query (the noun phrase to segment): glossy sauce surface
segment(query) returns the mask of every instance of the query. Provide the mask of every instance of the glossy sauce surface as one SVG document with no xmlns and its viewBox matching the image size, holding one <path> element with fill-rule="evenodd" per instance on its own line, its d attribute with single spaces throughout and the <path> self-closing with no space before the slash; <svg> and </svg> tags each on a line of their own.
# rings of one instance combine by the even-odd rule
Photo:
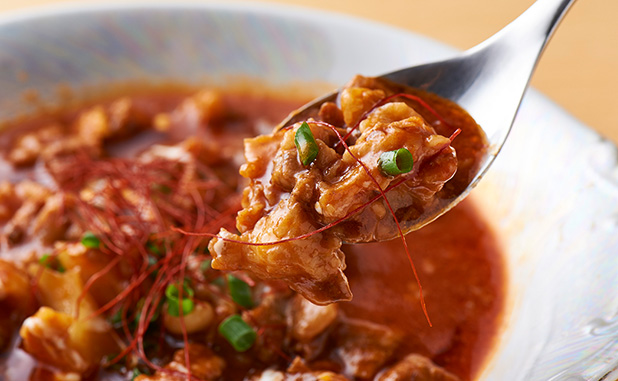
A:
<svg viewBox="0 0 618 381">
<path fill-rule="evenodd" d="M 473 200 L 465 200 L 452 210 L 429 225 L 406 236 L 408 246 L 418 271 L 426 300 L 427 308 L 433 327 L 429 326 L 423 315 L 418 297 L 418 288 L 401 241 L 397 239 L 388 242 L 346 246 L 347 272 L 355 298 L 350 302 L 340 304 L 346 316 L 368 320 L 391 327 L 404 335 L 401 353 L 416 352 L 427 356 L 465 379 L 473 379 L 480 369 L 486 356 L 490 352 L 503 306 L 504 284 L 504 270 L 499 246 L 489 227 L 480 214 Z"/>
</svg>

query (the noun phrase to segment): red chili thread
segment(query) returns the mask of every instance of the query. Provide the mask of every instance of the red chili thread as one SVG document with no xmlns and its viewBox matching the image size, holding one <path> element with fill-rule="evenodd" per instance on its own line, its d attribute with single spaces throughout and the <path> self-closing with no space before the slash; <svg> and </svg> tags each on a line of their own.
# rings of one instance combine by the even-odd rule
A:
<svg viewBox="0 0 618 381">
<path fill-rule="evenodd" d="M 249 242 L 222 237 L 216 234 L 189 232 L 183 229 L 171 226 L 171 230 L 192 236 L 204 236 L 221 239 L 222 241 L 252 246 L 267 246 L 280 244 L 306 238 L 324 231 L 346 220 L 362 210 L 378 199 L 383 198 L 396 224 L 398 230 L 398 234 L 402 241 L 416 281 L 419 287 L 419 298 L 424 315 L 430 327 L 432 326 L 428 313 L 419 276 L 408 248 L 406 240 L 396 215 L 386 196 L 386 192 L 404 183 L 410 176 L 406 176 L 401 180 L 383 190 L 366 165 L 352 153 L 349 147 L 335 126 L 325 122 L 317 121 L 310 121 L 309 124 L 314 124 L 326 127 L 333 131 L 347 152 L 360 164 L 379 190 L 380 194 L 374 197 L 364 204 L 347 213 L 344 217 L 313 231 L 298 236 L 270 242 Z M 453 140 L 459 133 L 459 128 L 452 136 Z M 393 96 L 384 99 L 391 99 Z M 447 144 L 444 148 L 448 148 Z"/>
<path fill-rule="evenodd" d="M 82 165 L 62 182 L 66 194 L 76 193 L 90 180 L 104 178 L 119 180 L 108 185 L 116 201 L 102 210 L 94 208 L 76 197 L 80 205 L 79 212 L 89 227 L 97 226 L 101 240 L 108 254 L 115 255 L 114 259 L 87 281 L 78 301 L 78 305 L 95 282 L 114 268 L 122 259 L 138 265 L 139 274 L 130 278 L 128 287 L 89 317 L 90 318 L 113 309 L 120 310 L 123 331 L 128 342 L 123 350 L 111 363 L 118 361 L 132 351 L 152 369 L 170 374 L 179 374 L 179 372 L 161 368 L 147 359 L 143 343 L 144 335 L 152 318 L 159 307 L 164 289 L 180 273 L 180 280 L 184 279 L 187 257 L 192 252 L 188 249 L 192 244 L 185 241 L 181 256 L 180 264 L 172 265 L 171 261 L 178 258 L 176 249 L 166 242 L 165 255 L 151 268 L 147 270 L 149 255 L 143 247 L 149 236 L 137 238 L 129 234 L 117 234 L 126 223 L 138 230 L 148 232 L 149 223 L 140 218 L 132 218 L 131 215 L 138 215 L 148 209 L 153 213 L 160 236 L 170 236 L 171 232 L 180 232 L 190 236 L 217 236 L 209 233 L 189 233 L 185 229 L 174 227 L 166 230 L 170 219 L 199 230 L 216 227 L 220 223 L 233 220 L 233 213 L 239 209 L 238 199 L 224 211 L 215 210 L 205 202 L 207 195 L 200 195 L 199 190 L 213 191 L 224 183 L 214 176 L 210 179 L 180 184 L 187 172 L 174 177 L 170 162 L 158 161 L 139 166 L 133 161 L 117 159 L 93 161 L 88 155 L 84 154 L 89 160 L 77 160 Z M 431 325 L 423 297 L 421 284 L 400 226 L 385 193 L 404 183 L 410 176 L 405 176 L 385 189 L 381 188 L 364 163 L 354 156 L 345 142 L 352 130 L 342 137 L 336 127 L 323 122 L 310 122 L 331 128 L 350 154 L 364 169 L 378 188 L 380 194 L 342 218 L 315 231 L 296 237 L 269 243 L 255 243 L 219 238 L 226 241 L 252 245 L 265 245 L 282 243 L 311 236 L 332 227 L 357 213 L 376 200 L 383 197 L 395 221 L 418 284 L 422 307 L 427 321 Z M 168 202 L 165 195 L 156 195 L 157 203 L 153 201 L 151 184 L 161 182 L 159 174 L 160 170 L 169 175 L 171 179 L 162 183 L 171 188 L 182 187 L 193 200 L 196 212 L 190 216 L 179 211 L 173 204 Z M 145 297 L 136 332 L 132 332 L 128 324 L 127 315 L 139 289 L 155 271 L 159 272 Z M 419 98 L 406 94 L 396 94 L 382 100 L 363 116 L 364 119 L 373 110 L 396 96 L 403 96 L 417 101 L 445 125 L 444 119 Z M 130 185 L 144 200 L 148 200 L 147 205 L 135 206 L 122 195 L 122 190 Z M 187 332 L 183 317 L 180 310 L 185 348 L 186 379 L 197 379 L 191 374 Z M 122 249 L 126 246 L 136 247 L 142 264 L 135 261 L 136 257 L 129 255 Z M 209 168 L 198 163 L 199 170 L 205 174 L 214 175 Z M 458 128 L 450 137 L 451 142 L 460 132 Z M 281 357 L 290 360 L 286 353 L 278 353 Z M 129 209 L 137 212 L 121 215 Z M 259 328 L 262 334 L 267 327 Z M 208 217 L 215 220 L 206 222 Z M 209 198 L 215 197 L 211 191 Z"/>
<path fill-rule="evenodd" d="M 370 114 L 376 109 L 387 103 L 391 100 L 397 97 L 402 97 L 410 99 L 417 102 L 428 111 L 442 123 L 446 126 L 450 125 L 443 119 L 441 115 L 437 112 L 428 104 L 421 98 L 410 94 L 402 93 L 398 93 L 393 95 L 385 97 L 379 101 L 367 111 L 363 114 L 359 120 L 346 134 L 343 138 L 343 140 L 347 140 L 355 130 L 359 127 L 361 122 L 367 118 L 369 114 Z"/>
</svg>

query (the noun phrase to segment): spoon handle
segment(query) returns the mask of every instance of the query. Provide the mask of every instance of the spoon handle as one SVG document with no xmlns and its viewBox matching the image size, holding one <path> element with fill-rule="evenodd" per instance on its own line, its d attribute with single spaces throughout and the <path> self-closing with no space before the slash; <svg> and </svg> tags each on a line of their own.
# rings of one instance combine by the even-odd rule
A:
<svg viewBox="0 0 618 381">
<path fill-rule="evenodd" d="M 524 49 L 529 51 L 534 50 L 538 60 L 538 57 L 561 21 L 571 6 L 577 0 L 537 0 L 534 4 L 516 19 L 500 31 L 482 43 L 466 52 L 468 54 L 474 54 L 479 51 L 500 45 L 499 46 L 502 53 L 507 50 L 517 50 Z"/>
<path fill-rule="evenodd" d="M 516 19 L 496 34 L 480 44 L 465 52 L 459 60 L 465 61 L 467 69 L 475 71 L 475 75 L 467 75 L 469 83 L 461 87 L 460 94 L 452 94 L 457 101 L 474 116 L 484 128 L 489 136 L 493 135 L 492 141 L 503 142 L 506 138 L 522 98 L 541 55 L 559 23 L 576 0 L 538 0 L 532 6 Z M 497 145 L 495 155 L 502 145 Z"/>
</svg>

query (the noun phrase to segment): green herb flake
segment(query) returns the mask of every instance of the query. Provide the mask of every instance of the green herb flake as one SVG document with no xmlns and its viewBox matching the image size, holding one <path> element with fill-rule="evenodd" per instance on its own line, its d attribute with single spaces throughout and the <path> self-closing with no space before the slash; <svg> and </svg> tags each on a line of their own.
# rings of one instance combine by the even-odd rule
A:
<svg viewBox="0 0 618 381">
<path fill-rule="evenodd" d="M 296 130 L 295 137 L 295 145 L 296 145 L 300 160 L 304 166 L 307 166 L 316 159 L 319 151 L 319 148 L 312 132 L 307 122 L 303 122 L 300 127 Z"/>
<path fill-rule="evenodd" d="M 44 254 L 39 260 L 39 264 L 40 264 L 48 268 L 50 268 L 50 264 L 49 261 L 51 256 L 49 255 L 51 254 Z"/>
<path fill-rule="evenodd" d="M 212 268 L 211 265 L 211 260 L 205 260 L 201 262 L 200 266 L 200 270 L 203 274 L 204 273 L 210 269 Z"/>
<path fill-rule="evenodd" d="M 164 250 L 163 245 L 154 241 L 150 240 L 146 243 L 146 247 L 147 251 L 157 256 L 161 256 L 163 254 Z"/>
<path fill-rule="evenodd" d="M 100 241 L 99 239 L 94 233 L 90 232 L 86 232 L 83 236 L 81 242 L 85 247 L 94 249 L 98 249 L 100 246 Z"/>
<path fill-rule="evenodd" d="M 168 305 L 168 313 L 173 316 L 177 317 L 180 316 L 180 310 L 182 307 L 183 315 L 188 315 L 193 311 L 195 307 L 194 303 L 192 299 L 194 295 L 194 291 L 190 288 L 186 281 L 183 285 L 183 297 L 180 301 L 180 292 L 176 284 L 172 284 L 168 285 L 165 292 L 166 298 Z"/>
<path fill-rule="evenodd" d="M 147 375 L 149 374 L 141 371 L 137 368 L 133 368 L 131 381 L 135 381 L 138 376 L 143 375 Z"/>
</svg>

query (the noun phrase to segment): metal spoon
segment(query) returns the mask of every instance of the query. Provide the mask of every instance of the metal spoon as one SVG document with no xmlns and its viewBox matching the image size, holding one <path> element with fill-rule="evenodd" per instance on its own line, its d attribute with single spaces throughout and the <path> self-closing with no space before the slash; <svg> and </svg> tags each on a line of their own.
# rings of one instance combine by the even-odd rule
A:
<svg viewBox="0 0 618 381">
<path fill-rule="evenodd" d="M 426 90 L 455 102 L 467 111 L 485 131 L 490 147 L 477 173 L 467 188 L 449 203 L 441 208 L 430 212 L 412 224 L 403 227 L 406 233 L 418 229 L 434 220 L 449 210 L 467 196 L 485 174 L 502 147 L 509 133 L 523 96 L 540 56 L 557 26 L 575 0 L 537 0 L 533 5 L 515 20 L 491 37 L 480 44 L 451 59 L 411 67 L 385 74 L 382 77 L 398 83 Z M 334 91 L 305 105 L 288 116 L 277 128 L 281 128 L 315 115 L 317 109 L 323 102 L 336 100 L 338 91 Z"/>
</svg>

